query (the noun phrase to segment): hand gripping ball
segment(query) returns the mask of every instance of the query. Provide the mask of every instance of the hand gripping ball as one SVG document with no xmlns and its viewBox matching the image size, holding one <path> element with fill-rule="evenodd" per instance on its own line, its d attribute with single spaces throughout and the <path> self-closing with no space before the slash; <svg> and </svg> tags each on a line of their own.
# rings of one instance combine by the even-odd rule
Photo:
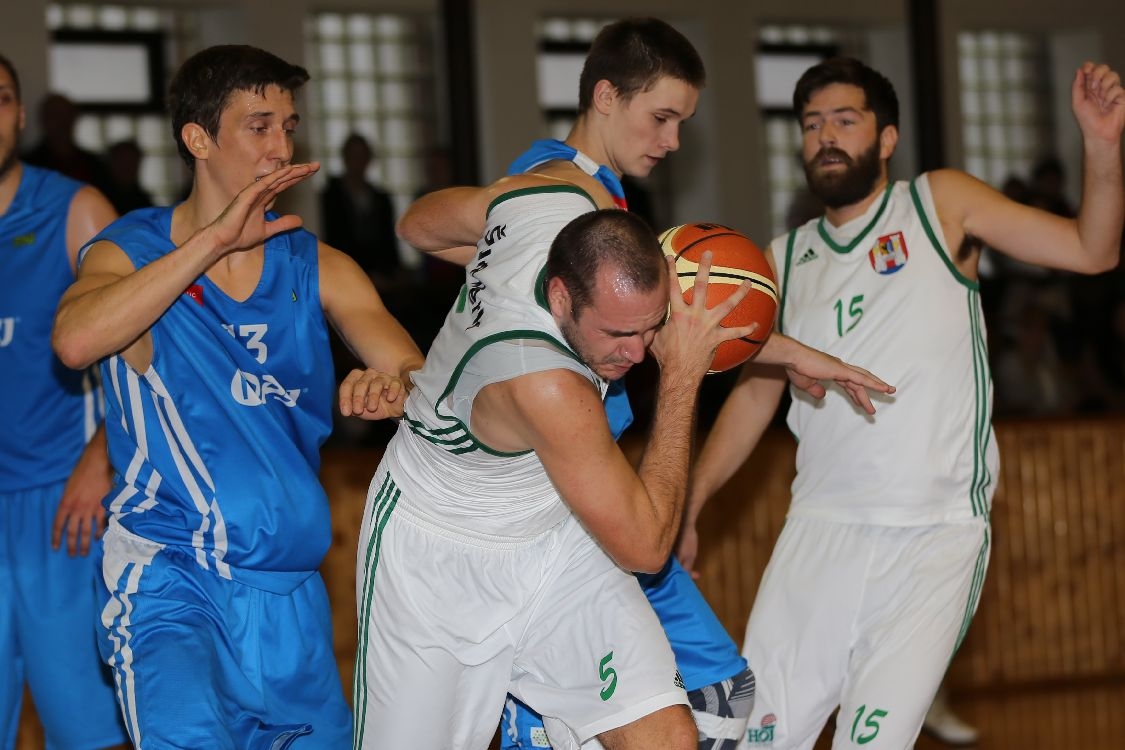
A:
<svg viewBox="0 0 1125 750">
<path fill-rule="evenodd" d="M 723 342 L 716 351 L 709 372 L 721 372 L 740 365 L 756 353 L 772 332 L 778 301 L 776 280 L 763 252 L 747 237 L 728 227 L 712 223 L 693 223 L 670 228 L 660 235 L 660 243 L 666 254 L 674 256 L 680 288 L 686 302 L 692 301 L 696 276 L 703 252 L 710 251 L 712 255 L 707 294 L 708 308 L 713 307 L 735 291 L 745 279 L 753 284 L 750 293 L 721 321 L 724 327 L 736 327 L 758 322 L 758 329 L 750 336 Z"/>
</svg>

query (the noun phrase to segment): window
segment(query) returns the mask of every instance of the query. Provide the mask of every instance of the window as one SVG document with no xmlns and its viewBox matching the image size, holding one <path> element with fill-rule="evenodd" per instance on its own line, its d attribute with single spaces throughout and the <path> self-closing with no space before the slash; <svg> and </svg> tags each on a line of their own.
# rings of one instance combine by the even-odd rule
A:
<svg viewBox="0 0 1125 750">
<path fill-rule="evenodd" d="M 758 104 L 762 112 L 767 152 L 770 212 L 772 236 L 778 236 L 810 218 L 810 209 L 819 210 L 815 199 L 809 199 L 801 157 L 802 140 L 800 130 L 792 110 L 792 92 L 799 77 L 807 68 L 830 56 L 844 54 L 861 57 L 866 46 L 860 34 L 823 26 L 787 25 L 767 25 L 760 28 L 756 70 Z"/>
<path fill-rule="evenodd" d="M 579 93 L 578 88 L 580 75 L 586 55 L 594 39 L 601 29 L 616 19 L 572 18 L 553 17 L 540 20 L 537 31 L 539 50 L 536 61 L 539 105 L 544 114 L 548 136 L 560 140 L 565 139 L 577 118 Z"/>
<path fill-rule="evenodd" d="M 323 164 L 314 184 L 322 188 L 328 176 L 343 173 L 341 147 L 349 134 L 356 131 L 368 140 L 376 155 L 368 169 L 368 179 L 391 193 L 399 215 L 427 182 L 425 157 L 438 145 L 435 82 L 435 23 L 430 17 L 414 14 L 332 13 L 314 13 L 306 25 L 306 58 L 311 77 L 307 102 L 311 113 L 311 158 Z M 405 263 L 416 265 L 419 261 L 417 252 L 401 252 Z"/>
<path fill-rule="evenodd" d="M 1009 176 L 1027 177 L 1035 160 L 1050 150 L 1052 135 L 1047 46 L 1045 39 L 1028 34 L 1011 32 L 982 31 L 959 33 L 961 108 L 963 127 L 963 147 L 966 171 L 999 188 Z"/>
<path fill-rule="evenodd" d="M 180 196 L 185 178 L 184 168 L 171 137 L 170 119 L 163 112 L 151 111 L 155 103 L 150 100 L 154 91 L 167 91 L 168 80 L 145 80 L 149 100 L 141 106 L 95 106 L 96 111 L 84 111 L 76 124 L 75 139 L 84 149 L 104 154 L 108 146 L 123 140 L 135 140 L 143 153 L 140 174 L 140 183 L 157 204 L 169 204 Z M 47 24 L 50 31 L 61 39 L 96 38 L 98 32 L 106 32 L 109 39 L 144 39 L 147 51 L 159 50 L 163 57 L 154 68 L 163 70 L 165 77 L 197 46 L 195 30 L 188 15 L 163 8 L 85 4 L 52 4 L 47 7 Z M 51 55 L 66 54 L 66 43 L 52 46 Z M 58 80 L 53 70 L 52 85 Z"/>
</svg>

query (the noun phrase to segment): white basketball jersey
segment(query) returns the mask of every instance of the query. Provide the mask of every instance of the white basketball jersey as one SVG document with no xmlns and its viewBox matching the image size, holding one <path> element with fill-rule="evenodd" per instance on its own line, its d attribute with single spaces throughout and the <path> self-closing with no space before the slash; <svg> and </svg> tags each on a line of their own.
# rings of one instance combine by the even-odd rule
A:
<svg viewBox="0 0 1125 750">
<path fill-rule="evenodd" d="M 998 471 L 998 452 L 991 426 L 992 391 L 978 283 L 962 276 L 952 262 L 933 203 L 927 177 L 894 184 L 863 215 L 837 228 L 822 218 L 808 223 L 771 244 L 782 297 L 778 320 L 781 332 L 868 370 L 897 387 L 894 396 L 876 399 L 877 414 L 870 418 L 857 409 L 840 389 L 832 388 L 820 403 L 795 389 L 787 423 L 798 440 L 797 474 L 792 486 L 790 515 L 886 525 L 916 525 L 968 519 L 988 514 Z"/>
<path fill-rule="evenodd" d="M 547 306 L 543 284 L 544 269 L 551 241 L 570 220 L 597 207 L 585 193 L 573 186 L 548 186 L 512 191 L 497 198 L 490 207 L 485 232 L 466 271 L 467 282 L 429 352 L 424 367 L 413 376 L 415 387 L 407 401 L 404 421 L 388 447 L 391 474 L 403 492 L 402 500 L 412 512 L 426 515 L 434 524 L 456 531 L 527 539 L 548 530 L 570 514 L 534 451 L 507 453 L 495 450 L 474 436 L 470 421 L 473 402 L 482 387 L 526 374 L 554 369 L 568 369 L 583 375 L 604 393 L 606 383 L 587 367 L 566 343 Z"/>
</svg>

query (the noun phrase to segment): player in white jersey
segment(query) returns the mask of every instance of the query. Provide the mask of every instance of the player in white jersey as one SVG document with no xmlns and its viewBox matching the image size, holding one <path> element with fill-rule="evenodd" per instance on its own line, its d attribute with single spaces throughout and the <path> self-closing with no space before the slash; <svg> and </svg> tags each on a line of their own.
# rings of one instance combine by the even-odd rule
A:
<svg viewBox="0 0 1125 750">
<path fill-rule="evenodd" d="M 592 212 L 613 205 L 604 188 L 597 199 L 574 183 L 534 176 L 507 178 L 488 188 L 455 188 L 423 199 L 402 219 L 403 236 L 417 246 L 440 251 L 480 238 L 460 297 L 416 378 L 404 420 L 371 484 L 357 573 L 361 629 L 355 693 L 357 747 L 475 747 L 487 744 L 507 691 L 545 715 L 553 746 L 567 749 L 599 738 L 608 747 L 697 747 L 697 738 L 668 643 L 635 578 L 624 571 L 660 569 L 677 531 L 697 388 L 716 343 L 745 329 L 715 329 L 726 302 L 709 312 L 672 294 L 654 235 L 641 219 L 615 210 Z M 650 346 L 662 364 L 655 423 L 640 469 L 634 472 L 613 440 L 601 401 L 606 382 L 622 377 Z M 793 355 L 822 375 L 880 388 L 871 376 L 784 339 L 773 347 L 776 356 Z"/>
<path fill-rule="evenodd" d="M 758 675 L 758 694 L 743 747 L 811 748 L 832 710 L 840 706 L 833 746 L 912 747 L 940 680 L 976 609 L 989 553 L 988 515 L 999 463 L 990 423 L 992 394 L 977 279 L 980 249 L 985 244 L 1026 262 L 1084 273 L 1104 272 L 1117 264 L 1124 206 L 1120 145 L 1125 109 L 1119 75 L 1103 65 L 1085 64 L 1075 74 L 1072 105 L 1084 138 L 1083 203 L 1077 219 L 1066 219 L 1015 203 L 962 171 L 937 170 L 907 183 L 888 184 L 887 165 L 897 143 L 898 101 L 887 79 L 856 60 L 834 59 L 809 69 L 797 84 L 793 102 L 803 133 L 803 158 L 810 188 L 827 206 L 826 215 L 774 241 L 769 248 L 782 294 L 778 328 L 838 356 L 859 359 L 899 387 L 875 417 L 864 420 L 834 392 L 815 406 L 796 393 L 787 421 L 799 441 L 791 507 L 750 615 L 744 651 Z M 758 364 L 745 367 L 696 463 L 679 555 L 689 568 L 697 552 L 695 521 L 705 500 L 725 483 L 747 456 L 774 414 L 785 382 Z"/>
</svg>

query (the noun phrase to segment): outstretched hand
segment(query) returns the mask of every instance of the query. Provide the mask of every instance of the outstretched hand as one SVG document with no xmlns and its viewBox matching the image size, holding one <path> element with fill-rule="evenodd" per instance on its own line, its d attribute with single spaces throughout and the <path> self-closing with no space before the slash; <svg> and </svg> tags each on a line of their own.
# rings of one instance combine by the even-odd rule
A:
<svg viewBox="0 0 1125 750">
<path fill-rule="evenodd" d="M 266 219 L 266 213 L 280 193 L 306 179 L 319 170 L 319 163 L 290 165 L 258 178 L 241 191 L 205 231 L 210 232 L 219 247 L 228 253 L 255 247 L 274 235 L 300 227 L 303 221 L 297 215 L 284 215 L 272 220 Z"/>
<path fill-rule="evenodd" d="M 343 416 L 354 416 L 371 421 L 391 418 L 396 419 L 403 415 L 408 388 L 401 378 L 372 369 L 361 370 L 353 369 L 341 384 L 339 390 L 339 406 Z"/>
<path fill-rule="evenodd" d="M 675 370 L 691 377 L 702 377 L 708 370 L 719 345 L 725 341 L 752 336 L 758 328 L 757 323 L 739 327 L 721 327 L 721 322 L 746 296 L 752 288 L 749 282 L 744 282 L 731 294 L 712 308 L 707 308 L 708 281 L 712 256 L 708 251 L 703 253 L 695 279 L 692 301 L 689 305 L 685 300 L 678 284 L 675 259 L 668 256 L 670 287 L 670 310 L 668 320 L 653 340 L 650 350 L 664 371 Z"/>
<path fill-rule="evenodd" d="M 896 389 L 865 369 L 847 363 L 833 356 L 790 339 L 795 346 L 790 362 L 786 366 L 786 374 L 793 385 L 818 399 L 826 396 L 826 390 L 820 381 L 831 380 L 841 387 L 856 405 L 868 414 L 876 413 L 869 392 L 893 394 Z M 775 338 L 782 335 L 774 333 Z"/>
<path fill-rule="evenodd" d="M 1096 65 L 1088 60 L 1076 72 L 1072 87 L 1072 107 L 1080 128 L 1085 138 L 1102 140 L 1114 144 L 1119 143 L 1125 124 L 1125 90 L 1122 86 L 1120 75 L 1105 64 Z"/>
</svg>

